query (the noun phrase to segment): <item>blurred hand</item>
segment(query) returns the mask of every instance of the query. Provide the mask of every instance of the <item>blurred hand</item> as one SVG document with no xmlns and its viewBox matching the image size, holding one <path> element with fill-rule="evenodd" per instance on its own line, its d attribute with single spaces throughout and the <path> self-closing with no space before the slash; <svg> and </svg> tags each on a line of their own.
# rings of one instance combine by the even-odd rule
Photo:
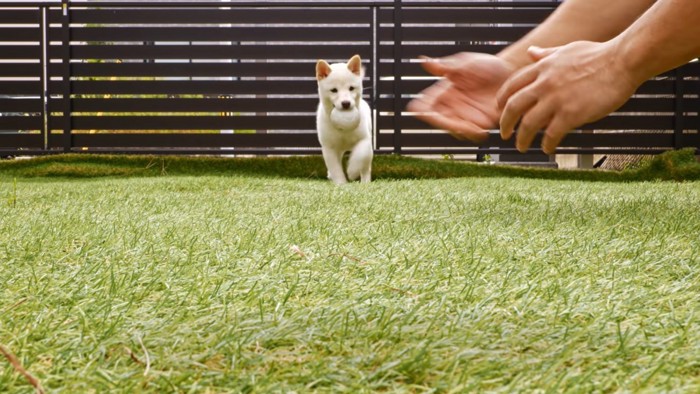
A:
<svg viewBox="0 0 700 394">
<path fill-rule="evenodd" d="M 568 132 L 577 127 L 600 119 L 622 106 L 634 92 L 641 82 L 634 82 L 629 70 L 625 70 L 612 44 L 578 41 L 560 47 L 548 48 L 529 47 L 528 52 L 535 63 L 518 70 L 502 87 L 497 95 L 499 107 L 503 109 L 500 119 L 500 132 L 503 140 L 511 137 L 519 120 L 519 124 L 516 135 L 516 148 L 523 153 L 528 150 L 538 130 L 545 129 L 541 147 L 545 153 L 552 154 Z"/>
<path fill-rule="evenodd" d="M 464 52 L 438 59 L 427 59 L 423 66 L 431 75 L 445 77 L 424 90 L 419 97 L 408 103 L 407 110 L 416 113 L 416 117 L 425 121 L 438 128 L 446 130 L 457 138 L 480 142 L 487 138 L 489 130 L 497 127 L 500 115 L 496 95 L 499 89 L 516 68 L 497 56 L 478 53 Z"/>
</svg>

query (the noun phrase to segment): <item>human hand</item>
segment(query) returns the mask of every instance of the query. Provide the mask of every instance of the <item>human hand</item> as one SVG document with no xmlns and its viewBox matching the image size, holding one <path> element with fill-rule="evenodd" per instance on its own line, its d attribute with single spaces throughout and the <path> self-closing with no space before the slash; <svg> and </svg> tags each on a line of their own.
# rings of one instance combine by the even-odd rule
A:
<svg viewBox="0 0 700 394">
<path fill-rule="evenodd" d="M 500 114 L 496 99 L 498 90 L 515 69 L 511 64 L 496 56 L 478 53 L 464 52 L 438 59 L 427 59 L 423 66 L 431 75 L 446 77 L 421 92 L 421 96 L 408 103 L 407 110 L 416 113 L 416 117 L 438 128 L 446 130 L 456 137 L 462 139 L 468 139 L 474 142 L 482 142 L 488 135 L 488 130 L 497 127 Z"/>
<path fill-rule="evenodd" d="M 571 129 L 600 119 L 622 106 L 634 92 L 642 81 L 635 81 L 631 76 L 630 70 L 625 69 L 614 46 L 610 42 L 600 43 L 578 41 L 560 47 L 548 48 L 529 47 L 528 52 L 535 62 L 515 73 L 502 87 L 497 95 L 498 105 L 503 109 L 500 119 L 500 132 L 503 139 L 512 137 L 516 124 L 520 121 L 516 137 L 516 148 L 523 153 L 528 150 L 538 130 L 545 129 L 541 147 L 545 153 L 552 154 L 565 136 Z"/>
</svg>

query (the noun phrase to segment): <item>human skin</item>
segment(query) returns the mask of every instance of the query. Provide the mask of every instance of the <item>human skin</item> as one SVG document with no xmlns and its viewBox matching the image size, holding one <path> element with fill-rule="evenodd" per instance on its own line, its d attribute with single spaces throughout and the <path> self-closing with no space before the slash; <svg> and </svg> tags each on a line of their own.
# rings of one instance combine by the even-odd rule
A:
<svg viewBox="0 0 700 394">
<path fill-rule="evenodd" d="M 620 33 L 653 4 L 655 0 L 566 0 L 545 21 L 522 38 L 496 55 L 464 52 L 438 59 L 425 59 L 423 66 L 430 74 L 444 78 L 424 90 L 420 96 L 410 102 L 407 109 L 417 117 L 439 128 L 446 130 L 458 138 L 481 142 L 488 136 L 488 130 L 497 127 L 502 112 L 495 97 L 504 84 L 516 71 L 533 63 L 536 59 L 527 51 L 530 46 L 552 47 L 578 40 L 602 41 L 611 39 Z M 602 8 L 607 12 L 601 13 Z"/>
<path fill-rule="evenodd" d="M 500 119 L 500 132 L 504 139 L 510 138 L 519 122 L 516 138 L 516 148 L 523 153 L 528 150 L 538 130 L 544 129 L 542 148 L 545 153 L 554 153 L 556 148 L 569 131 L 583 124 L 595 121 L 614 111 L 624 104 L 643 82 L 656 75 L 687 63 L 700 54 L 700 3 L 696 0 L 659 0 L 627 29 L 612 39 L 602 42 L 578 41 L 559 47 L 549 48 L 530 47 L 527 52 L 535 63 L 521 68 L 502 86 L 497 95 L 498 104 L 502 111 Z"/>
</svg>

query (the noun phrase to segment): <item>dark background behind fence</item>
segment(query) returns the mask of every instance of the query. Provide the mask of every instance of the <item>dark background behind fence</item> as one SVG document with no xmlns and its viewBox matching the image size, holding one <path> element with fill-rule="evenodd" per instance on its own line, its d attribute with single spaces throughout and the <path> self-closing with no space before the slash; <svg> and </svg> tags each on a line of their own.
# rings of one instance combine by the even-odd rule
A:
<svg viewBox="0 0 700 394">
<path fill-rule="evenodd" d="M 106 152 L 215 154 L 228 153 L 271 154 L 319 153 L 315 130 L 316 88 L 314 69 L 316 60 L 345 61 L 354 54 L 360 54 L 366 67 L 365 96 L 375 110 L 375 146 L 377 153 L 513 153 L 513 141 L 501 141 L 495 131 L 482 147 L 454 139 L 403 112 L 409 99 L 434 82 L 415 60 L 421 55 L 437 57 L 464 51 L 496 53 L 544 20 L 559 3 L 549 2 L 484 3 L 463 1 L 446 3 L 385 1 L 327 2 L 191 2 L 185 3 L 131 2 L 65 2 L 4 3 L 0 15 L 0 155 L 33 155 L 63 152 Z M 648 81 L 621 110 L 566 137 L 558 153 L 653 153 L 689 146 L 699 148 L 700 64 L 695 62 Z"/>
</svg>

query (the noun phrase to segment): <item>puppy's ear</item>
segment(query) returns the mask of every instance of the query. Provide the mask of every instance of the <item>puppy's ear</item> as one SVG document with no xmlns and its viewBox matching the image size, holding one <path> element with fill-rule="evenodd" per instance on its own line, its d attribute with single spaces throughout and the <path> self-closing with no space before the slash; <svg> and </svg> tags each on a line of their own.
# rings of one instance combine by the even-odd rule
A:
<svg viewBox="0 0 700 394">
<path fill-rule="evenodd" d="M 363 76 L 363 71 L 361 59 L 359 55 L 355 55 L 348 61 L 347 65 L 348 69 L 353 73 L 359 76 Z"/>
<path fill-rule="evenodd" d="M 316 66 L 316 77 L 318 81 L 322 80 L 329 76 L 331 72 L 331 68 L 329 64 L 324 60 L 318 60 Z"/>
</svg>

